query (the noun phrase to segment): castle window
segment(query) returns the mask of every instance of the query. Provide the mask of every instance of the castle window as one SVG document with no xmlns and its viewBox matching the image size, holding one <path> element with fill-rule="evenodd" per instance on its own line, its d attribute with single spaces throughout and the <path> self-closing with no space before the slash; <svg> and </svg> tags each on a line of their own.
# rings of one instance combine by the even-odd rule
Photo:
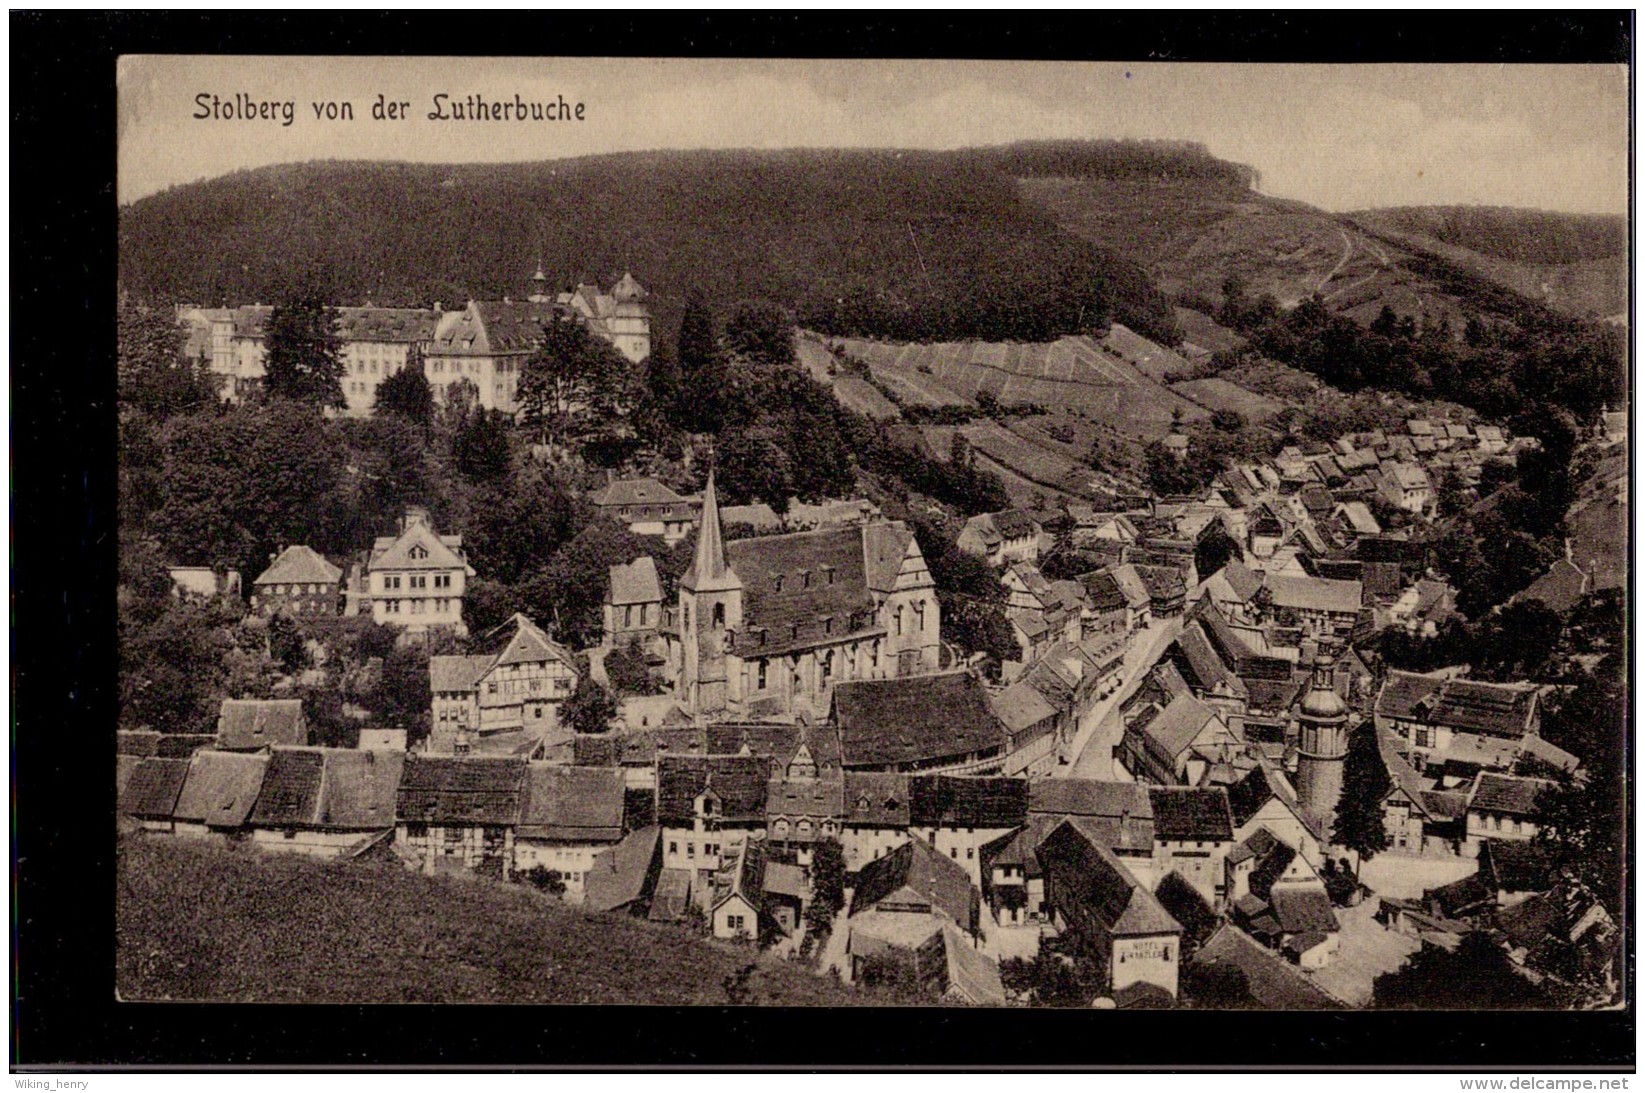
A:
<svg viewBox="0 0 1645 1093">
<path fill-rule="evenodd" d="M 810 589 L 810 575 L 809 571 L 801 571 L 800 576 L 802 589 Z"/>
<path fill-rule="evenodd" d="M 783 591 L 784 578 L 780 574 L 775 577 L 775 591 L 779 593 Z"/>
<path fill-rule="evenodd" d="M 825 634 L 832 634 L 832 623 L 833 621 L 831 617 L 825 617 L 823 620 Z"/>
</svg>

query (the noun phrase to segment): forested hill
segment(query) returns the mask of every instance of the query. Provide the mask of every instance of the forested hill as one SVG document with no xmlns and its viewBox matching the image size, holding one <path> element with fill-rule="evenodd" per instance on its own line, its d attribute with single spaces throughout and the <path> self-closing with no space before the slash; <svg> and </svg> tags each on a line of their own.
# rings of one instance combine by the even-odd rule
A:
<svg viewBox="0 0 1645 1093">
<path fill-rule="evenodd" d="M 169 190 L 121 209 L 121 287 L 143 298 L 221 303 L 270 301 L 291 274 L 322 268 L 336 299 L 422 305 L 520 293 L 540 260 L 551 279 L 565 286 L 594 279 L 606 286 L 628 269 L 653 291 L 659 330 L 670 330 L 693 287 L 719 306 L 754 296 L 780 301 L 816 330 L 918 340 L 930 338 L 1043 339 L 1116 320 L 1167 344 L 1177 340 L 1171 309 L 1141 267 L 1063 229 L 1045 209 L 1021 198 L 1014 177 L 1041 174 L 1087 177 L 1208 178 L 1243 186 L 1249 174 L 1192 146 L 1159 142 L 1057 142 L 941 153 L 906 151 L 747 151 L 639 153 L 525 164 L 450 166 L 329 161 L 250 170 Z"/>
</svg>

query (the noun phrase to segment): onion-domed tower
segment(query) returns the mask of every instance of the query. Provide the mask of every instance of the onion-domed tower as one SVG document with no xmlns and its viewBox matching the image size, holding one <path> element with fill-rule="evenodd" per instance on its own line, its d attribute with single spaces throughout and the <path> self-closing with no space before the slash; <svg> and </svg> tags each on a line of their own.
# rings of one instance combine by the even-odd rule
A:
<svg viewBox="0 0 1645 1093">
<path fill-rule="evenodd" d="M 1342 790 L 1348 743 L 1349 716 L 1347 708 L 1332 686 L 1332 657 L 1322 652 L 1317 658 L 1310 687 L 1300 708 L 1297 777 L 1299 803 L 1305 814 L 1320 821 L 1328 833 L 1331 829 Z"/>
</svg>

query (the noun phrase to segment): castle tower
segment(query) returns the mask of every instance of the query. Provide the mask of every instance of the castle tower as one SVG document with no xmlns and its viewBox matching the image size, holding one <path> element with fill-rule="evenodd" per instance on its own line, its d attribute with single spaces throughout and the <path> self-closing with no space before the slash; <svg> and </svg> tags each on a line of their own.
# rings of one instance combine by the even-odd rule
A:
<svg viewBox="0 0 1645 1093">
<path fill-rule="evenodd" d="M 712 470 L 703 495 L 701 524 L 692 568 L 682 578 L 679 585 L 679 616 L 683 656 L 680 699 L 693 716 L 724 711 L 729 700 L 727 654 L 731 634 L 741 627 L 743 584 L 726 562 Z"/>
<path fill-rule="evenodd" d="M 637 363 L 648 358 L 651 351 L 651 315 L 643 300 L 650 294 L 626 271 L 623 276 L 612 289 L 611 296 L 613 303 L 606 322 L 611 332 L 613 344 L 631 360 Z"/>
<path fill-rule="evenodd" d="M 1322 652 L 1316 659 L 1311 685 L 1300 708 L 1297 779 L 1298 801 L 1306 815 L 1319 819 L 1328 834 L 1334 824 L 1336 808 L 1342 792 L 1344 767 L 1347 753 L 1348 710 L 1332 686 L 1332 656 Z"/>
<path fill-rule="evenodd" d="M 553 297 L 549 294 L 547 278 L 540 260 L 535 272 L 531 279 L 530 291 L 528 295 L 528 301 L 534 303 L 543 303 L 552 302 Z"/>
</svg>

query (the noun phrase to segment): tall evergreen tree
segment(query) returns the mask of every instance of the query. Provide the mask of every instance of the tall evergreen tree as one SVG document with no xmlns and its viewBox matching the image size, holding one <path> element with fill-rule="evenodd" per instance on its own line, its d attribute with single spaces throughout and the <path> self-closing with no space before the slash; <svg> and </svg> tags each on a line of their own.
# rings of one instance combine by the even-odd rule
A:
<svg viewBox="0 0 1645 1093">
<path fill-rule="evenodd" d="M 709 304 L 699 291 L 693 290 L 687 301 L 677 341 L 681 380 L 680 424 L 689 431 L 702 433 L 717 432 L 721 423 L 721 404 L 727 377 L 724 359 L 718 340 L 715 317 Z"/>
<path fill-rule="evenodd" d="M 346 407 L 341 381 L 344 369 L 339 356 L 340 341 L 336 333 L 336 311 L 315 292 L 298 292 L 274 307 L 266 327 L 265 383 L 268 394 L 341 410 Z"/>
<path fill-rule="evenodd" d="M 405 365 L 382 382 L 376 393 L 374 408 L 378 413 L 392 414 L 424 427 L 433 421 L 433 394 L 424 372 L 421 350 L 414 346 L 409 351 Z"/>
<path fill-rule="evenodd" d="M 1375 726 L 1368 720 L 1351 731 L 1343 775 L 1343 787 L 1336 814 L 1332 841 L 1356 853 L 1356 878 L 1359 863 L 1368 860 L 1388 847 L 1389 839 L 1385 828 L 1382 801 L 1392 783 L 1378 746 Z"/>
</svg>

